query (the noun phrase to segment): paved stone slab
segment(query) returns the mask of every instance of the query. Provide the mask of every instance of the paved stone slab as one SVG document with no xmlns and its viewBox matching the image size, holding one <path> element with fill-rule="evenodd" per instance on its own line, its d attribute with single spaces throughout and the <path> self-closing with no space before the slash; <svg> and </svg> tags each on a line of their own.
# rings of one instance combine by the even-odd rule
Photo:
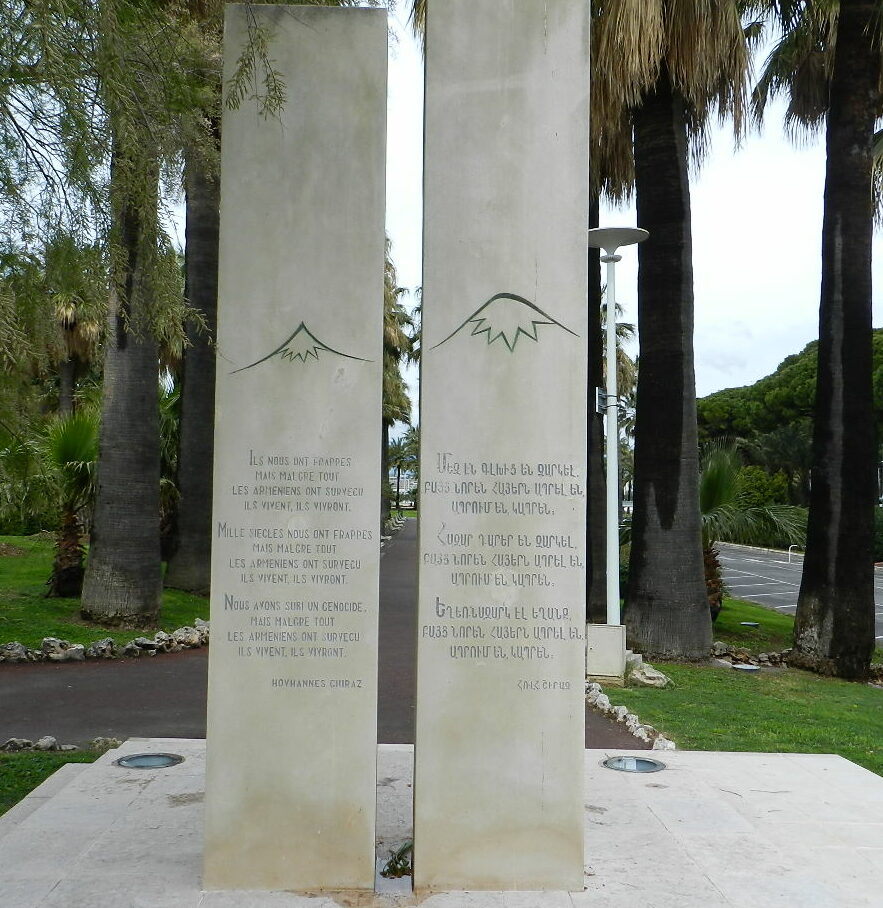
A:
<svg viewBox="0 0 883 908">
<path fill-rule="evenodd" d="M 28 797 L 11 808 L 0 817 L 0 839 L 32 812 L 40 807 L 54 796 L 70 781 L 86 769 L 87 764 L 73 763 L 68 763 L 61 766 L 56 772 L 30 793 Z"/>
<path fill-rule="evenodd" d="M 879 873 L 883 850 L 856 843 L 879 841 L 880 819 L 855 820 L 848 840 L 837 844 L 823 810 L 813 813 L 811 803 L 835 802 L 844 813 L 859 815 L 861 806 L 883 798 L 883 779 L 839 757 L 780 754 L 725 754 L 675 751 L 656 755 L 668 765 L 667 771 L 646 775 L 619 774 L 600 766 L 609 751 L 587 750 L 584 754 L 586 793 L 584 817 L 587 855 L 583 892 L 450 892 L 420 900 L 377 877 L 378 892 L 302 895 L 286 892 L 202 891 L 201 878 L 205 741 L 180 739 L 131 740 L 89 766 L 47 799 L 37 794 L 38 807 L 20 818 L 0 841 L 0 867 L 5 905 L 15 908 L 105 908 L 402 908 L 418 905 L 434 908 L 629 908 L 644 904 L 668 908 L 761 905 L 779 908 L 810 906 L 871 908 L 879 904 Z M 412 747 L 382 744 L 378 756 L 378 859 L 411 836 Z M 124 753 L 173 751 L 186 757 L 182 764 L 163 770 L 122 770 L 112 762 Z M 765 792 L 769 793 L 770 809 L 763 815 L 744 807 Z M 693 800 L 696 810 L 672 812 L 671 805 Z M 703 814 L 715 815 L 717 826 L 706 823 Z"/>
</svg>

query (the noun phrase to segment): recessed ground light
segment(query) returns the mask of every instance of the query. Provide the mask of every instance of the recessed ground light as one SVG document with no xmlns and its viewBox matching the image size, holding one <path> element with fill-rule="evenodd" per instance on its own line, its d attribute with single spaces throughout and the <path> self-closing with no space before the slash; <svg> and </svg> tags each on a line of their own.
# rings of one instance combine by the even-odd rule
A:
<svg viewBox="0 0 883 908">
<path fill-rule="evenodd" d="M 739 623 L 743 626 L 755 628 L 759 627 L 759 623 L 750 621 L 743 621 Z"/>
<path fill-rule="evenodd" d="M 759 671 L 759 666 L 755 665 L 739 663 L 734 663 L 731 668 L 746 672 L 755 672 Z"/>
<path fill-rule="evenodd" d="M 184 758 L 180 755 L 165 753 L 145 753 L 125 756 L 118 759 L 114 762 L 120 766 L 125 768 L 148 769 L 164 768 L 178 764 L 183 762 Z"/>
<path fill-rule="evenodd" d="M 665 764 L 659 761 L 648 758 L 628 756 L 615 756 L 607 759 L 603 761 L 602 765 L 608 768 L 620 771 L 638 773 L 648 773 L 660 771 L 666 768 Z"/>
</svg>

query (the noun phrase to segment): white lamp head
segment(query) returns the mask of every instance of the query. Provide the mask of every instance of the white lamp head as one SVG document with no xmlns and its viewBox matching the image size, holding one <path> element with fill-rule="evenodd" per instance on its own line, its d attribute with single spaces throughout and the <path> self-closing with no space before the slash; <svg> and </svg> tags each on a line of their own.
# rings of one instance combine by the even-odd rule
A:
<svg viewBox="0 0 883 908">
<path fill-rule="evenodd" d="M 619 247 L 640 243 L 647 239 L 649 235 L 648 231 L 642 228 L 616 227 L 612 228 L 593 228 L 588 231 L 588 245 L 593 248 L 602 248 L 608 256 L 613 256 Z"/>
</svg>

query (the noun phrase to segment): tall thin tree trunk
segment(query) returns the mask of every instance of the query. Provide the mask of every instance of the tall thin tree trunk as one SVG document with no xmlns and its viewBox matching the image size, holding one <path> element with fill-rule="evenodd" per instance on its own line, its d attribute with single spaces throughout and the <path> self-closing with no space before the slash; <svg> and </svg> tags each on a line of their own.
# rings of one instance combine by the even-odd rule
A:
<svg viewBox="0 0 883 908">
<path fill-rule="evenodd" d="M 111 293 L 102 400 L 97 489 L 88 560 L 81 603 L 82 614 L 86 619 L 110 625 L 155 626 L 161 603 L 162 585 L 159 530 L 160 512 L 160 462 L 157 346 L 151 335 L 147 317 L 149 285 L 145 271 L 142 215 L 129 199 L 118 215 L 118 241 L 126 256 L 123 279 Z"/>
<path fill-rule="evenodd" d="M 165 580 L 167 586 L 207 594 L 210 584 L 212 536 L 211 528 L 215 389 L 215 339 L 217 320 L 220 191 L 218 177 L 207 172 L 202 161 L 190 154 L 186 162 L 186 290 L 190 304 L 205 320 L 205 330 L 196 330 L 192 324 L 187 329 L 189 344 L 184 354 L 177 484 L 180 495 L 176 523 L 174 551 L 169 560 Z"/>
<path fill-rule="evenodd" d="M 60 363 L 59 370 L 59 413 L 63 416 L 71 415 L 74 410 L 74 402 L 79 361 L 77 355 L 69 355 Z"/>
<path fill-rule="evenodd" d="M 590 248 L 588 255 L 589 278 L 588 283 L 588 458 L 587 573 L 587 621 L 606 621 L 606 487 L 604 469 L 604 429 L 603 416 L 595 412 L 596 388 L 603 387 L 603 348 L 601 318 L 601 281 L 600 250 Z M 599 194 L 595 192 L 590 200 L 589 228 L 599 226 Z"/>
<path fill-rule="evenodd" d="M 841 0 L 827 126 L 827 154 L 822 251 L 820 330 L 810 506 L 806 552 L 795 627 L 795 655 L 788 661 L 823 672 L 856 679 L 866 678 L 874 645 L 873 528 L 876 493 L 876 454 L 872 386 L 871 269 L 872 209 L 871 174 L 873 132 L 880 99 L 878 91 L 880 52 L 874 45 L 875 28 L 879 28 L 878 4 L 865 0 Z"/>
<path fill-rule="evenodd" d="M 711 620 L 705 592 L 698 493 L 699 474 L 693 351 L 693 280 L 688 148 L 683 102 L 673 90 L 665 69 L 634 115 L 635 169 L 638 225 L 650 231 L 649 239 L 639 246 L 639 313 L 640 367 L 637 384 L 633 530 L 625 621 L 631 645 L 646 655 L 665 658 L 700 659 L 708 657 L 711 644 Z"/>
</svg>

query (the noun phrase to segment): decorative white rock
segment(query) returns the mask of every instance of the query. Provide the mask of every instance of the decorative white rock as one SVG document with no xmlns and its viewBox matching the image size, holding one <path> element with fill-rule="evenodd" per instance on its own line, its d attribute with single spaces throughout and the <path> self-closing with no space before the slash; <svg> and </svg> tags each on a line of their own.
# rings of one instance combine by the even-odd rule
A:
<svg viewBox="0 0 883 908">
<path fill-rule="evenodd" d="M 629 674 L 627 680 L 628 686 L 639 686 L 657 688 L 664 688 L 671 683 L 670 678 L 660 671 L 647 664 L 643 664 L 642 666 Z"/>
</svg>

